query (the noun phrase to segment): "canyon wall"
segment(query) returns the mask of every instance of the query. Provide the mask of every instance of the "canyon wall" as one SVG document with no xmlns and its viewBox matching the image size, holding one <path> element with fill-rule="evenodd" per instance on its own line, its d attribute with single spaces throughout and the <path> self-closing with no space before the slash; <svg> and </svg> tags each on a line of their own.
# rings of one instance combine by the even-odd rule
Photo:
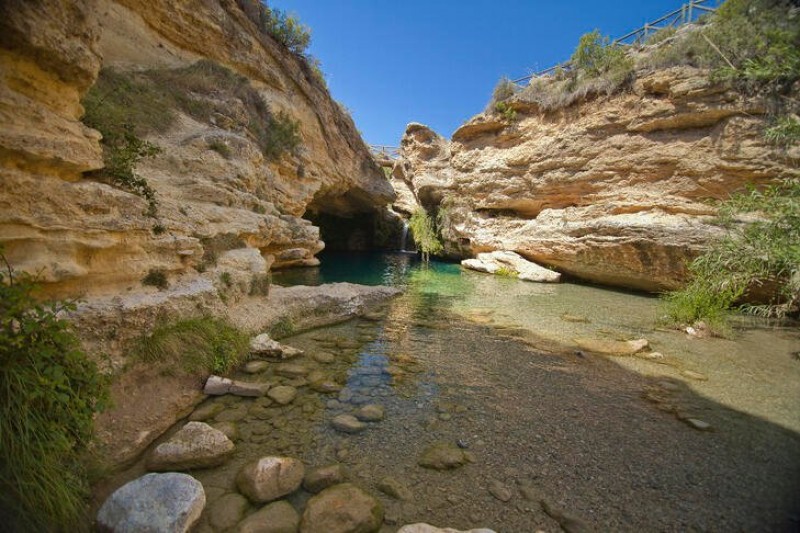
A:
<svg viewBox="0 0 800 533">
<path fill-rule="evenodd" d="M 767 144 L 763 138 L 767 109 L 763 100 L 746 96 L 727 85 L 711 83 L 708 72 L 683 66 L 657 71 L 639 72 L 631 88 L 616 94 L 591 96 L 553 110 L 513 96 L 508 102 L 513 118 L 491 111 L 476 116 L 457 129 L 450 142 L 421 124 L 409 124 L 400 146 L 405 158 L 394 167 L 393 180 L 399 190 L 411 190 L 419 204 L 431 211 L 443 211 L 443 234 L 448 255 L 465 258 L 489 250 L 512 250 L 537 263 L 589 282 L 656 292 L 678 287 L 686 276 L 686 264 L 723 231 L 713 224 L 717 202 L 751 183 L 758 185 L 798 174 L 796 163 L 800 153 L 781 151 Z"/>
<path fill-rule="evenodd" d="M 142 288 L 140 282 L 149 272 L 160 271 L 170 280 L 198 275 L 231 249 L 255 250 L 252 273 L 262 273 L 273 267 L 316 264 L 315 254 L 324 247 L 317 228 L 302 217 L 309 212 L 345 217 L 379 210 L 395 197 L 387 180 L 371 158 L 350 117 L 333 101 L 318 74 L 303 60 L 258 30 L 234 0 L 171 1 L 167 0 L 9 0 L 0 6 L 0 174 L 0 242 L 8 259 L 17 269 L 36 273 L 50 294 L 60 296 L 92 296 Z M 239 95 L 211 90 L 217 112 L 208 120 L 199 120 L 176 108 L 177 118 L 167 130 L 145 136 L 161 150 L 159 154 L 138 164 L 137 172 L 155 191 L 159 215 L 154 219 L 144 198 L 97 177 L 104 164 L 99 133 L 82 124 L 82 99 L 104 68 L 135 73 L 184 69 L 201 61 L 211 62 L 245 78 L 272 114 L 298 122 L 299 148 L 278 157 L 266 157 L 250 134 L 232 125 L 250 120 Z"/>
</svg>

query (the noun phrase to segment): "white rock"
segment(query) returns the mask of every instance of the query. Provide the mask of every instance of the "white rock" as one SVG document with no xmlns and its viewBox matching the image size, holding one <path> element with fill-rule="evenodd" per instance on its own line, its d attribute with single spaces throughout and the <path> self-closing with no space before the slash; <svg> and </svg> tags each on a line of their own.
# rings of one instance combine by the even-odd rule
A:
<svg viewBox="0 0 800 533">
<path fill-rule="evenodd" d="M 502 268 L 516 272 L 518 278 L 525 281 L 540 282 L 556 282 L 560 281 L 560 274 L 527 260 L 515 252 L 507 251 L 492 251 L 494 252 L 479 253 L 475 259 L 471 259 L 463 260 L 461 264 L 465 267 L 475 270 L 488 273 L 496 273 Z"/>
<path fill-rule="evenodd" d="M 253 397 L 260 397 L 267 393 L 270 387 L 270 383 L 253 383 L 233 380 L 215 375 L 211 375 L 207 380 L 204 389 L 204 393 L 208 395 L 219 395 L 230 394 L 238 396 Z"/>
<path fill-rule="evenodd" d="M 124 485 L 112 494 L 104 503 L 97 515 L 97 523 L 100 530 L 118 533 L 137 533 L 143 531 L 181 533 L 189 531 L 200 517 L 206 502 L 205 494 L 201 482 L 186 474 L 176 473 L 151 474 L 150 473 Z"/>
<path fill-rule="evenodd" d="M 184 470 L 217 466 L 225 462 L 233 452 L 234 444 L 225 434 L 205 423 L 193 421 L 188 423 L 167 441 L 160 444 L 154 449 L 148 461 L 148 470 L 159 471 Z"/>
<path fill-rule="evenodd" d="M 292 346 L 284 345 L 270 338 L 268 334 L 263 333 L 250 340 L 250 352 L 254 355 L 264 357 L 287 359 L 301 355 L 305 352 Z"/>
</svg>

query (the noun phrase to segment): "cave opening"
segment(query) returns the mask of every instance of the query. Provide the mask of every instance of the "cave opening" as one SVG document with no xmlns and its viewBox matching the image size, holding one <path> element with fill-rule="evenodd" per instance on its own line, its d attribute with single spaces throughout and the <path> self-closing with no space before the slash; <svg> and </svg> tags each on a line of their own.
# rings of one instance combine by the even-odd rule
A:
<svg viewBox="0 0 800 533">
<path fill-rule="evenodd" d="M 307 212 L 304 217 L 320 229 L 320 238 L 325 244 L 325 251 L 377 251 L 396 250 L 400 249 L 403 233 L 403 222 L 401 218 L 386 211 L 375 211 L 355 213 L 343 216 L 324 212 Z"/>
</svg>

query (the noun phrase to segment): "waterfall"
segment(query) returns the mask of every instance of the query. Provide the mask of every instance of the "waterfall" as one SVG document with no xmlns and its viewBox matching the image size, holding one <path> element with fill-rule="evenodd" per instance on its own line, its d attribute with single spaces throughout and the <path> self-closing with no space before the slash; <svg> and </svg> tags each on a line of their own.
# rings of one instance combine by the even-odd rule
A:
<svg viewBox="0 0 800 533">
<path fill-rule="evenodd" d="M 400 245 L 400 251 L 406 251 L 407 240 L 409 231 L 409 226 L 408 224 L 405 220 L 403 223 L 402 235 Z"/>
</svg>

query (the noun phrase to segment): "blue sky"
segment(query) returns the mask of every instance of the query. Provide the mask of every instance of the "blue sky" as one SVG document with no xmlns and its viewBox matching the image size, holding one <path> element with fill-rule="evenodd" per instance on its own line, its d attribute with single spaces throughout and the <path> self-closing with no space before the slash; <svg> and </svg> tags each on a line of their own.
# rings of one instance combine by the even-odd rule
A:
<svg viewBox="0 0 800 533">
<path fill-rule="evenodd" d="M 270 5 L 297 15 L 312 31 L 311 53 L 321 61 L 333 97 L 349 108 L 365 140 L 371 144 L 397 145 L 408 122 L 422 122 L 448 138 L 461 123 L 484 108 L 498 79 L 504 75 L 517 78 L 568 59 L 582 34 L 597 28 L 604 34 L 617 37 L 679 7 L 685 0 L 620 0 L 609 2 L 594 0 L 563 1 L 505 0 L 272 0 Z"/>
</svg>

